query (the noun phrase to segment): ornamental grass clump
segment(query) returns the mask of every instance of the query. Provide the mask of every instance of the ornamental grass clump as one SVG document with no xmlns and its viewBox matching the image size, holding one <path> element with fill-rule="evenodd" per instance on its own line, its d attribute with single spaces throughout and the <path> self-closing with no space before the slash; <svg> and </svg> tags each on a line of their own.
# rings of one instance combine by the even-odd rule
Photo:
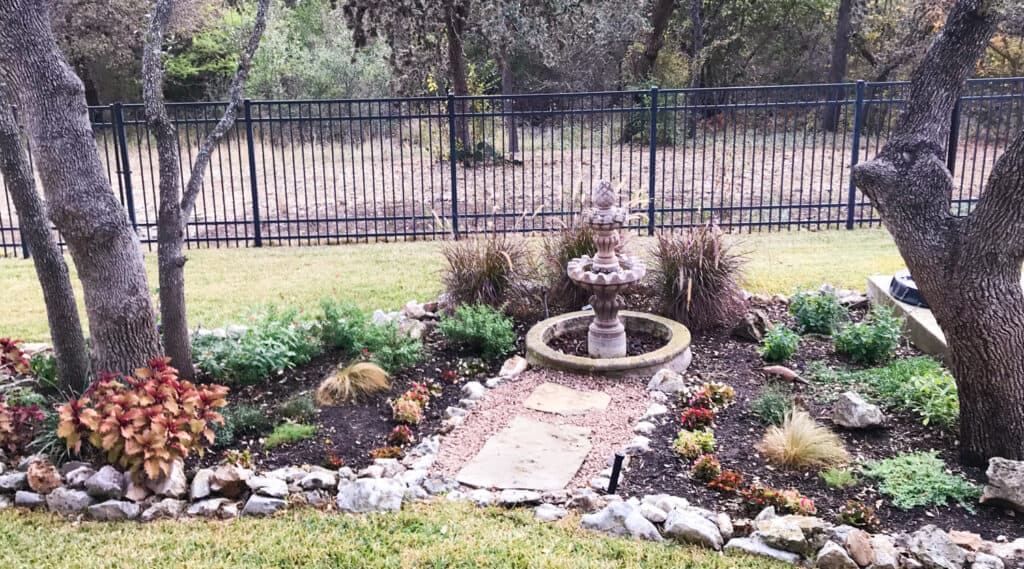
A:
<svg viewBox="0 0 1024 569">
<path fill-rule="evenodd" d="M 150 360 L 149 367 L 136 370 L 133 378 L 104 374 L 82 396 L 60 407 L 57 433 L 76 454 L 80 452 L 83 441 L 105 454 L 106 461 L 128 470 L 136 482 L 146 478 L 153 480 L 169 474 L 173 462 L 185 459 L 191 451 L 203 455 L 205 445 L 214 443 L 213 424 L 223 424 L 223 419 L 218 410 L 226 405 L 227 387 L 216 385 L 195 386 L 191 382 L 179 380 L 177 370 L 168 365 L 169 358 Z"/>
<path fill-rule="evenodd" d="M 824 467 L 848 462 L 850 458 L 839 437 L 827 428 L 817 424 L 807 412 L 802 410 L 795 410 L 786 417 L 781 426 L 770 427 L 757 449 L 771 462 L 777 465 L 792 468 Z"/>
<path fill-rule="evenodd" d="M 441 275 L 441 280 L 448 298 L 456 306 L 464 304 L 486 304 L 496 308 L 521 304 L 530 298 L 530 290 L 534 275 L 532 259 L 526 240 L 508 233 L 493 232 L 485 235 L 446 242 L 441 251 L 446 263 Z"/>
<path fill-rule="evenodd" d="M 710 222 L 699 228 L 675 234 L 664 233 L 659 235 L 657 244 L 653 251 L 654 261 L 652 271 L 654 290 L 661 313 L 682 323 L 694 331 L 733 325 L 745 308 L 745 300 L 738 282 L 744 258 L 732 250 L 724 234 L 715 223 Z"/>
<path fill-rule="evenodd" d="M 316 393 L 316 401 L 321 405 L 335 406 L 345 404 L 354 403 L 390 389 L 390 382 L 387 372 L 379 366 L 371 362 L 361 361 L 336 370 L 326 377 L 319 386 Z"/>
<path fill-rule="evenodd" d="M 592 228 L 584 224 L 574 224 L 546 234 L 541 243 L 541 256 L 543 273 L 547 291 L 547 300 L 549 307 L 564 310 L 576 310 L 589 303 L 590 292 L 582 288 L 568 277 L 566 267 L 570 260 L 584 256 L 595 256 L 597 249 L 594 239 L 595 234 Z"/>
</svg>

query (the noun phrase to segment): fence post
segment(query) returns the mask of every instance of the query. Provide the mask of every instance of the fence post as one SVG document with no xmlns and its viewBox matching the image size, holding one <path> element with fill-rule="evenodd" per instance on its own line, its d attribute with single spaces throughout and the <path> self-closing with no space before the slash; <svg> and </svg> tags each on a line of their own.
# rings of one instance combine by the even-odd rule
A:
<svg viewBox="0 0 1024 569">
<path fill-rule="evenodd" d="M 658 96 L 659 90 L 657 86 L 652 86 L 650 90 L 650 121 L 649 144 L 649 173 L 648 204 L 648 236 L 653 236 L 655 228 L 655 202 L 656 166 L 657 130 Z"/>
<path fill-rule="evenodd" d="M 452 231 L 454 239 L 459 240 L 458 211 L 457 173 L 456 138 L 455 97 L 451 91 L 447 96 L 447 105 L 449 129 L 450 178 L 451 190 L 451 199 Z"/>
<path fill-rule="evenodd" d="M 128 147 L 127 146 L 122 103 L 116 102 L 111 106 L 112 120 L 112 127 L 114 131 L 121 160 L 121 171 L 118 173 L 122 175 L 125 194 L 126 206 L 133 229 L 137 230 L 137 222 L 133 196 L 131 172 Z"/>
<path fill-rule="evenodd" d="M 951 175 L 954 173 L 957 155 L 959 136 L 961 112 L 961 97 L 958 97 L 952 110 L 951 123 L 947 148 L 947 168 Z"/>
<path fill-rule="evenodd" d="M 254 247 L 262 247 L 262 240 L 259 208 L 257 176 L 251 108 L 251 99 L 244 99 L 244 115 L 248 156 L 248 161 L 252 207 L 252 216 L 254 228 Z"/>
<path fill-rule="evenodd" d="M 854 227 L 854 210 L 856 199 L 856 188 L 853 177 L 853 167 L 857 165 L 859 161 L 860 140 L 863 115 L 865 84 L 864 80 L 857 80 L 855 91 L 856 94 L 854 112 L 854 126 L 851 161 L 848 187 L 848 191 L 846 228 L 851 231 Z"/>
</svg>

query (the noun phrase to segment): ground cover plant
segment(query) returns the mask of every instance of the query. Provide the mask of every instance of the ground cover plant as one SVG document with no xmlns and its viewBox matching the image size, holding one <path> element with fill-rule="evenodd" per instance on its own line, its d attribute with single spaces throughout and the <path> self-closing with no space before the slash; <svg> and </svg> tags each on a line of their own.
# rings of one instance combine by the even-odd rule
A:
<svg viewBox="0 0 1024 569">
<path fill-rule="evenodd" d="M 980 488 L 962 477 L 947 472 L 946 464 L 939 458 L 937 452 L 918 452 L 899 455 L 891 458 L 867 463 L 864 471 L 867 476 L 878 481 L 880 492 L 889 498 L 896 507 L 906 509 L 922 506 L 946 506 L 952 500 L 969 510 L 973 510 L 973 505 L 981 493 Z"/>
<path fill-rule="evenodd" d="M 315 425 L 311 425 L 285 422 L 277 426 L 267 438 L 264 446 L 269 449 L 273 449 L 280 446 L 294 443 L 311 438 L 315 434 L 317 429 Z"/>
<path fill-rule="evenodd" d="M 833 467 L 822 471 L 818 474 L 828 487 L 837 489 L 853 487 L 859 485 L 861 480 L 850 468 L 839 468 Z"/>
</svg>

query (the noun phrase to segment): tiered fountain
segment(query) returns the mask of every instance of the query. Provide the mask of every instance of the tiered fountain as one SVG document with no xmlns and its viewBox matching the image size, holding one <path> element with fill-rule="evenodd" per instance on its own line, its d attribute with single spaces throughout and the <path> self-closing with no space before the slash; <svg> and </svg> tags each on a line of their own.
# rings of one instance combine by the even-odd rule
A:
<svg viewBox="0 0 1024 569">
<path fill-rule="evenodd" d="M 629 217 L 628 209 L 617 206 L 617 193 L 607 181 L 600 181 L 592 191 L 590 208 L 583 211 L 582 220 L 594 230 L 597 252 L 594 257 L 586 256 L 573 259 L 567 264 L 567 275 L 578 285 L 592 293 L 590 300 L 592 311 L 579 311 L 550 318 L 535 325 L 526 336 L 527 356 L 532 364 L 551 368 L 606 375 L 622 376 L 650 374 L 666 366 L 681 372 L 688 366 L 691 358 L 689 347 L 690 335 L 687 329 L 677 322 L 651 314 L 622 310 L 625 304 L 621 293 L 640 281 L 646 275 L 646 266 L 642 261 L 619 252 L 620 232 Z M 550 346 L 552 340 L 564 334 L 580 331 L 587 327 L 587 357 L 564 353 Z M 646 353 L 627 356 L 627 335 L 628 331 L 643 331 L 662 338 L 666 342 L 664 346 Z"/>
</svg>

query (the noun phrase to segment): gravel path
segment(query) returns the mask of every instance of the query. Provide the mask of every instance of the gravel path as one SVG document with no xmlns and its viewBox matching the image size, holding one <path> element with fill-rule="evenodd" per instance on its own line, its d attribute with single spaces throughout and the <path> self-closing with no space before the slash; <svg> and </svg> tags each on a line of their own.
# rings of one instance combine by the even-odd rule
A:
<svg viewBox="0 0 1024 569">
<path fill-rule="evenodd" d="M 506 427 L 515 416 L 523 416 L 550 423 L 590 427 L 591 450 L 569 487 L 578 487 L 607 467 L 609 458 L 634 437 L 632 428 L 649 404 L 644 378 L 614 379 L 575 375 L 551 370 L 538 369 L 525 372 L 518 379 L 490 390 L 470 412 L 462 424 L 443 439 L 435 469 L 453 476 L 478 453 L 490 437 Z M 536 387 L 545 382 L 556 383 L 572 389 L 602 391 L 612 397 L 606 411 L 571 416 L 554 414 L 527 409 L 522 404 Z"/>
</svg>

